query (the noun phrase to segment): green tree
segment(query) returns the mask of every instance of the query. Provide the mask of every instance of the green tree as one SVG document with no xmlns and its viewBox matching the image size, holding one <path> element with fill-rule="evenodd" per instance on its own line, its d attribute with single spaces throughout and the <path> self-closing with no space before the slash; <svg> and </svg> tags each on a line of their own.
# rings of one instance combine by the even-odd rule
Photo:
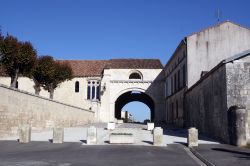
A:
<svg viewBox="0 0 250 166">
<path fill-rule="evenodd" d="M 17 82 L 18 78 L 20 75 L 30 77 L 31 75 L 32 68 L 33 68 L 37 57 L 36 50 L 35 50 L 30 42 L 22 42 L 18 41 L 18 39 L 10 35 L 7 35 L 7 36 L 3 38 L 1 44 L 0 43 L 1 60 L 0 58 L 1 63 L 4 68 L 7 75 L 11 77 L 11 82 L 10 86 L 12 87 L 16 87 Z"/>
<path fill-rule="evenodd" d="M 33 79 L 35 83 L 34 89 L 35 87 L 36 94 L 40 94 L 39 93 L 41 89 L 39 88 L 42 87 L 50 93 L 50 98 L 53 99 L 54 93 L 54 91 L 58 86 L 61 83 L 72 78 L 72 70 L 69 64 L 65 62 L 59 62 L 54 60 L 53 57 L 49 56 L 40 56 L 37 61 L 36 66 L 33 71 Z"/>
</svg>

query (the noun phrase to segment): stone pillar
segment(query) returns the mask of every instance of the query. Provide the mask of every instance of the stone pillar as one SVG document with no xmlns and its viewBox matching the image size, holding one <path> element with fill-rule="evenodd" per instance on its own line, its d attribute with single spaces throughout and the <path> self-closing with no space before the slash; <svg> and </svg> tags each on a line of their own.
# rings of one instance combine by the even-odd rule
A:
<svg viewBox="0 0 250 166">
<path fill-rule="evenodd" d="M 53 143 L 63 143 L 64 141 L 64 128 L 53 128 Z"/>
<path fill-rule="evenodd" d="M 189 128 L 188 131 L 188 138 L 187 139 L 188 147 L 191 147 L 198 146 L 198 130 L 195 128 Z"/>
<path fill-rule="evenodd" d="M 156 146 L 163 146 L 163 129 L 160 127 L 156 127 L 155 129 L 154 127 L 153 134 L 153 145 Z"/>
<path fill-rule="evenodd" d="M 238 146 L 246 146 L 247 142 L 246 131 L 247 118 L 246 109 L 242 106 L 233 106 L 231 107 L 230 108 L 228 114 L 229 135 L 230 140 L 230 144 Z"/>
<path fill-rule="evenodd" d="M 87 138 L 86 143 L 89 144 L 97 144 L 97 131 L 96 127 L 92 126 L 90 126 L 87 130 Z"/>
<path fill-rule="evenodd" d="M 21 125 L 19 128 L 19 133 L 18 131 L 19 135 L 19 143 L 26 143 L 30 142 L 31 138 L 31 129 L 30 125 L 26 124 L 25 125 Z"/>
</svg>

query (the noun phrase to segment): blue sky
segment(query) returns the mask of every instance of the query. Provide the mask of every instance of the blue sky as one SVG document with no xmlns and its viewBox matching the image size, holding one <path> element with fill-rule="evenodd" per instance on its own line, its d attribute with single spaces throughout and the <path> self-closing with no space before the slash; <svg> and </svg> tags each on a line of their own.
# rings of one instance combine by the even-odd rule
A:
<svg viewBox="0 0 250 166">
<path fill-rule="evenodd" d="M 17 37 L 21 40 L 27 40 L 31 41 L 37 50 L 39 55 L 51 55 L 58 59 L 100 59 L 123 58 L 159 58 L 163 64 L 165 64 L 183 37 L 217 23 L 216 14 L 217 8 L 222 12 L 221 21 L 230 20 L 250 28 L 250 20 L 249 16 L 250 0 L 34 0 L 0 0 L 0 24 L 3 34 L 9 33 Z"/>
</svg>

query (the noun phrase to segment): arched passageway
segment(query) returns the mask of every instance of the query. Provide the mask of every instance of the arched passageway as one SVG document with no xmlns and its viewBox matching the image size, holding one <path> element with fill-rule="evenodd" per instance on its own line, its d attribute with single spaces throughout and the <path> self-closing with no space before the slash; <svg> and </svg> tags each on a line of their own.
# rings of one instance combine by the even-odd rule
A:
<svg viewBox="0 0 250 166">
<path fill-rule="evenodd" d="M 150 96 L 142 92 L 136 91 L 131 91 L 124 93 L 118 97 L 115 103 L 115 118 L 117 119 L 121 119 L 121 112 L 123 107 L 127 104 L 133 101 L 138 101 L 143 103 L 147 105 L 150 109 L 150 120 L 153 121 L 154 121 L 154 113 L 155 109 L 154 102 Z"/>
</svg>

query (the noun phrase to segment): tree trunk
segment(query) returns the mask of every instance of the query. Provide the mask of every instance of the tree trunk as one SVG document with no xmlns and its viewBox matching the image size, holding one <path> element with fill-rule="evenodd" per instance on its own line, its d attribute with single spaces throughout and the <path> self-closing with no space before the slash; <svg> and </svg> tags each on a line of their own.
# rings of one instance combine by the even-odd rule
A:
<svg viewBox="0 0 250 166">
<path fill-rule="evenodd" d="M 38 85 L 34 85 L 35 93 L 37 95 L 39 95 L 41 90 L 40 86 Z"/>
<path fill-rule="evenodd" d="M 54 90 L 52 86 L 51 86 L 49 90 L 50 95 L 50 99 L 52 99 L 53 101 Z"/>
<path fill-rule="evenodd" d="M 13 88 L 17 88 L 16 84 L 17 85 L 18 76 L 19 72 L 19 69 L 16 69 L 15 71 L 15 75 L 13 76 L 11 76 L 11 82 L 10 87 Z"/>
<path fill-rule="evenodd" d="M 34 87 L 35 91 L 35 94 L 38 95 L 40 94 L 41 88 L 40 84 L 33 78 L 34 83 L 35 83 Z"/>
</svg>

